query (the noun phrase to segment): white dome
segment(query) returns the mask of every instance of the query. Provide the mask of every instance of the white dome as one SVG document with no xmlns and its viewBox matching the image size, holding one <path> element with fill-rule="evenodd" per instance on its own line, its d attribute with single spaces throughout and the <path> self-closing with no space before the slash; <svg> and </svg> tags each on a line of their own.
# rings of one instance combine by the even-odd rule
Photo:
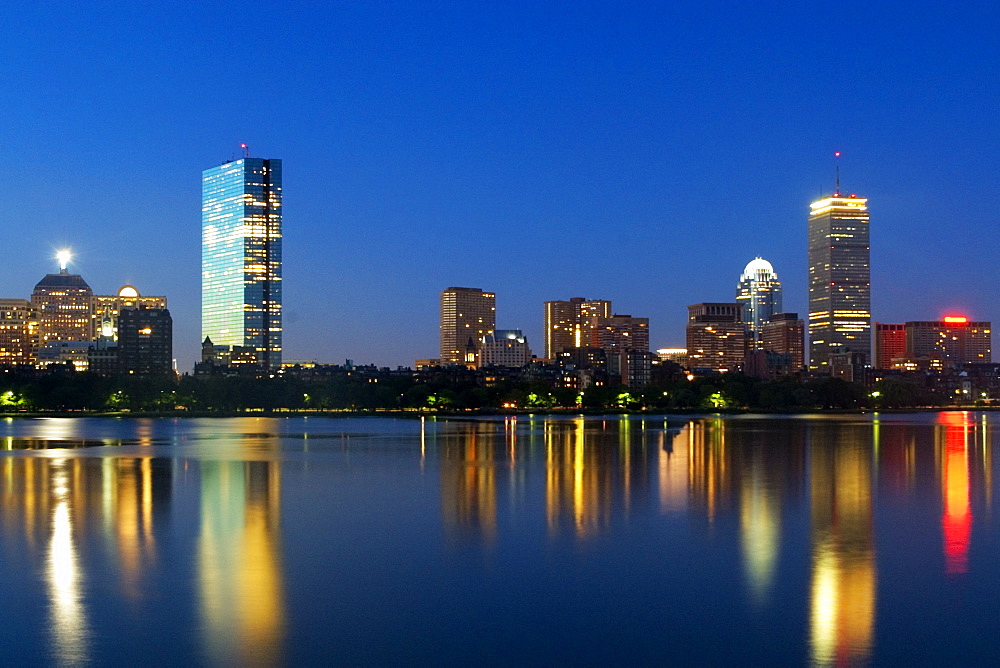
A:
<svg viewBox="0 0 1000 668">
<path fill-rule="evenodd" d="M 742 280 L 757 280 L 762 274 L 768 278 L 773 279 L 777 278 L 772 266 L 769 262 L 759 256 L 747 264 L 742 276 Z"/>
</svg>

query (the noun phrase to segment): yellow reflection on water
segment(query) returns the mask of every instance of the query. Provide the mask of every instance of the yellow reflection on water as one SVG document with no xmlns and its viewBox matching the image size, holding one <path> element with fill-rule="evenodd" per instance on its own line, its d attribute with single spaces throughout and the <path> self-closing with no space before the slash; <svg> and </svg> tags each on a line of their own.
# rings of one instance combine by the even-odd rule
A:
<svg viewBox="0 0 1000 668">
<path fill-rule="evenodd" d="M 70 463 L 65 460 L 52 460 L 51 492 L 54 504 L 51 520 L 51 534 L 47 559 L 46 577 L 50 599 L 50 628 L 53 638 L 53 652 L 58 663 L 66 665 L 78 665 L 87 661 L 87 642 L 89 633 L 86 612 L 81 601 L 81 573 L 73 535 L 73 520 L 70 507 Z"/>
<path fill-rule="evenodd" d="M 584 418 L 578 417 L 569 422 L 553 420 L 544 424 L 546 463 L 546 518 L 550 536 L 558 536 L 563 519 L 567 516 L 571 517 L 573 533 L 577 538 L 587 538 L 595 535 L 609 524 L 613 504 L 612 487 L 615 476 L 626 476 L 614 459 L 613 441 L 607 439 L 606 424 L 588 436 Z"/>
<path fill-rule="evenodd" d="M 753 600 L 758 604 L 765 603 L 773 585 L 780 541 L 780 506 L 773 489 L 767 486 L 763 478 L 762 464 L 759 460 L 759 452 L 755 454 L 750 470 L 742 470 L 740 488 L 740 530 L 744 561 Z"/>
<path fill-rule="evenodd" d="M 449 440 L 442 449 L 441 484 L 441 505 L 443 522 L 448 530 L 479 538 L 490 544 L 495 540 L 497 528 L 496 434 L 482 432 L 488 425 L 469 423 L 457 439 Z"/>
<path fill-rule="evenodd" d="M 876 579 L 873 526 L 872 480 L 873 454 L 870 431 L 859 427 L 830 425 L 813 430 L 809 465 L 812 530 L 812 566 L 810 616 L 811 662 L 822 665 L 837 663 L 864 663 L 870 656 L 875 621 Z"/>
<path fill-rule="evenodd" d="M 201 463 L 201 531 L 198 544 L 198 572 L 201 610 L 206 651 L 211 663 L 233 665 L 272 665 L 281 663 L 286 624 L 279 530 L 280 504 L 280 464 L 276 461 L 206 461 Z"/>
</svg>

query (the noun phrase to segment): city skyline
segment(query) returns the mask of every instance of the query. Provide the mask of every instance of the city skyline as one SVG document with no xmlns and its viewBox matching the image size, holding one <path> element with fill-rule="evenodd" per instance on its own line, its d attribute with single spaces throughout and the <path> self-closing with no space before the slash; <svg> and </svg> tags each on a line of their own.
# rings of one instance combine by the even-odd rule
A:
<svg viewBox="0 0 1000 668">
<path fill-rule="evenodd" d="M 177 23 L 178 4 L 115 14 L 80 7 L 4 9 L 10 30 L 9 184 L 10 260 L 0 270 L 3 297 L 27 297 L 38 278 L 53 271 L 50 256 L 65 245 L 77 252 L 72 267 L 101 295 L 128 283 L 170 299 L 179 369 L 190 369 L 200 352 L 199 171 L 237 155 L 247 141 L 256 155 L 282 156 L 289 185 L 285 236 L 284 357 L 404 365 L 437 349 L 436 296 L 444 285 L 481 285 L 497 294 L 498 326 L 519 329 L 541 350 L 540 303 L 577 294 L 612 299 L 617 311 L 650 317 L 652 348 L 682 345 L 686 304 L 731 298 L 733 271 L 758 254 L 772 262 L 783 282 L 784 310 L 807 315 L 805 250 L 808 203 L 835 190 L 832 152 L 841 150 L 844 191 L 862 192 L 872 200 L 872 316 L 882 322 L 934 320 L 950 312 L 998 322 L 991 251 L 1000 240 L 988 202 L 997 161 L 992 58 L 1000 39 L 980 13 L 927 7 L 927 12 L 900 12 L 898 7 L 844 7 L 853 18 L 848 40 L 835 31 L 817 41 L 808 26 L 824 25 L 827 11 L 788 4 L 748 15 L 703 8 L 517 6 L 502 14 L 481 7 L 310 9 L 294 4 L 258 36 L 270 58 L 254 65 L 228 44 L 255 25 L 253 4 L 236 15 L 215 6 Z M 279 104 L 243 111 L 247 90 L 267 89 Z M 939 237 L 962 261 L 944 263 Z M 829 96 L 833 86 L 849 86 L 851 95 Z"/>
</svg>

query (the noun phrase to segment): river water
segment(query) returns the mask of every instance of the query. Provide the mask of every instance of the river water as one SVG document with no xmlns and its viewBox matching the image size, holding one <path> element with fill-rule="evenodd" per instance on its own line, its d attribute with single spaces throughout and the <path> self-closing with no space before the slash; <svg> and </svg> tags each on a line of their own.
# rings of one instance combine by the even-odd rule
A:
<svg viewBox="0 0 1000 668">
<path fill-rule="evenodd" d="M 1000 526 L 995 514 L 997 413 L 942 413 L 836 416 L 500 417 L 495 419 L 289 418 L 148 419 L 65 418 L 0 420 L 0 594 L 5 618 L 0 637 L 4 664 L 509 664 L 740 663 L 992 663 L 995 630 L 1000 622 Z"/>
</svg>

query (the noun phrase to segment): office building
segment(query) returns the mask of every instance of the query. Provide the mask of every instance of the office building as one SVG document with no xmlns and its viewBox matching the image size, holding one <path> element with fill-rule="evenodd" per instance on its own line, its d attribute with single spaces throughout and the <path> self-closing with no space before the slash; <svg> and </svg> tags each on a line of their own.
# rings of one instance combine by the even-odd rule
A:
<svg viewBox="0 0 1000 668">
<path fill-rule="evenodd" d="M 479 363 L 480 367 L 493 366 L 516 368 L 523 367 L 531 362 L 531 351 L 525 336 L 521 330 L 496 330 L 493 335 L 487 335 L 481 343 L 479 351 Z"/>
<path fill-rule="evenodd" d="M 611 302 L 607 300 L 589 300 L 579 297 L 564 301 L 546 301 L 544 307 L 545 359 L 554 359 L 563 349 L 586 347 L 592 345 L 594 324 L 597 318 L 606 318 L 611 316 Z"/>
<path fill-rule="evenodd" d="M 81 275 L 68 273 L 63 259 L 59 274 L 48 274 L 37 283 L 32 294 L 31 302 L 38 314 L 38 327 L 39 349 L 51 343 L 68 341 L 79 342 L 93 340 L 92 303 L 93 292 Z"/>
<path fill-rule="evenodd" d="M 874 337 L 873 366 L 877 369 L 893 369 L 893 359 L 901 358 L 906 355 L 906 340 L 905 325 L 901 323 L 880 323 L 876 322 L 873 327 Z"/>
<path fill-rule="evenodd" d="M 119 373 L 126 375 L 132 374 L 139 375 L 164 374 L 172 372 L 172 320 L 169 310 L 162 308 L 151 308 L 143 306 L 121 308 L 118 318 L 117 360 Z"/>
<path fill-rule="evenodd" d="M 914 358 L 929 357 L 947 364 L 988 363 L 992 362 L 991 351 L 991 323 L 986 321 L 972 322 L 963 316 L 948 316 L 940 321 L 911 321 L 905 323 L 906 350 L 907 356 Z"/>
<path fill-rule="evenodd" d="M 257 362 L 262 368 L 280 368 L 282 349 L 282 160 L 245 157 L 205 170 L 202 175 L 202 338 L 208 337 L 217 345 L 248 348 L 254 351 Z"/>
<path fill-rule="evenodd" d="M 29 363 L 34 359 L 38 343 L 38 313 L 36 307 L 27 299 L 0 299 L 0 365 L 13 365 Z"/>
<path fill-rule="evenodd" d="M 442 364 L 467 364 L 467 351 L 470 339 L 476 347 L 485 337 L 493 334 L 495 329 L 495 294 L 478 288 L 450 287 L 440 293 L 440 359 Z"/>
<path fill-rule="evenodd" d="M 762 258 L 758 257 L 747 264 L 736 288 L 736 302 L 743 306 L 743 318 L 750 333 L 748 346 L 759 349 L 762 328 L 774 314 L 782 312 L 782 297 L 781 286 L 771 264 Z"/>
<path fill-rule="evenodd" d="M 805 366 L 804 351 L 804 322 L 798 318 L 798 313 L 773 313 L 768 323 L 762 325 L 758 346 L 760 350 L 789 356 L 788 364 L 791 372 L 802 370 Z"/>
<path fill-rule="evenodd" d="M 830 353 L 848 351 L 862 354 L 866 364 L 871 362 L 870 270 L 869 215 L 866 199 L 854 195 L 844 196 L 836 193 L 812 203 L 808 223 L 809 367 L 815 370 L 828 370 Z"/>
<path fill-rule="evenodd" d="M 593 326 L 591 344 L 611 352 L 619 351 L 636 350 L 649 351 L 649 319 L 624 315 L 615 314 L 610 316 L 596 319 Z"/>
<path fill-rule="evenodd" d="M 122 309 L 140 307 L 159 309 L 167 309 L 167 298 L 163 296 L 142 296 L 136 287 L 129 285 L 125 285 L 119 289 L 115 295 L 93 295 L 93 314 L 94 324 L 92 329 L 94 338 L 110 337 L 113 341 L 117 340 L 118 315 Z M 110 324 L 110 331 L 104 331 L 107 324 Z"/>
<path fill-rule="evenodd" d="M 701 303 L 688 306 L 688 322 L 686 328 L 686 333 L 689 369 L 698 370 L 724 372 L 738 371 L 742 366 L 747 348 L 747 331 L 742 318 L 742 305 L 738 303 Z"/>
</svg>

